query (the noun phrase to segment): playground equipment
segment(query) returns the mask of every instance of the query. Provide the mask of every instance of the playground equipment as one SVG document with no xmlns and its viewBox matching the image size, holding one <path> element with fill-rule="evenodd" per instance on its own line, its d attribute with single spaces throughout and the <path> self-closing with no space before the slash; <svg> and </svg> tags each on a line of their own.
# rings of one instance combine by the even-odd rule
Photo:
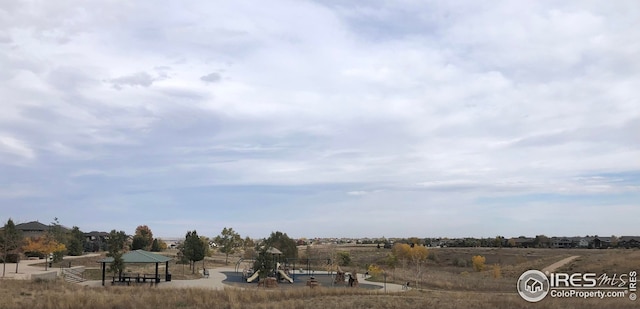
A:
<svg viewBox="0 0 640 309">
<path fill-rule="evenodd" d="M 256 271 L 251 276 L 246 279 L 248 283 L 250 283 L 254 281 L 255 279 L 259 277 L 259 273 L 260 272 Z"/>
<path fill-rule="evenodd" d="M 336 272 L 336 276 L 334 280 L 334 284 L 348 284 L 349 287 L 357 287 L 359 283 L 358 284 L 357 274 L 355 271 L 352 273 L 348 273 L 343 271 L 339 265 Z"/>
<path fill-rule="evenodd" d="M 290 282 L 288 283 L 293 283 L 294 280 L 285 273 L 281 268 L 281 264 L 279 263 L 277 263 L 278 274 L 279 274 L 281 279 L 285 279 L 286 280 Z"/>
<path fill-rule="evenodd" d="M 344 284 L 345 280 L 346 282 L 345 276 L 345 272 L 343 272 L 339 265 L 337 268 L 335 280 L 334 278 L 334 284 Z"/>
</svg>

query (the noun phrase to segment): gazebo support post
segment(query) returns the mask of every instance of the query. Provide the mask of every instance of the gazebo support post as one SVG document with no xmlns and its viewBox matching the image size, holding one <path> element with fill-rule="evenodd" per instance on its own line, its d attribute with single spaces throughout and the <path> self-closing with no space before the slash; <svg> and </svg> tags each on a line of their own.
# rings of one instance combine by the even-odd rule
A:
<svg viewBox="0 0 640 309">
<path fill-rule="evenodd" d="M 106 268 L 106 264 L 104 261 L 102 264 L 102 286 L 106 285 L 105 284 Z"/>
<path fill-rule="evenodd" d="M 154 280 L 156 284 L 159 282 L 159 275 L 158 268 L 159 264 L 157 261 L 155 264 L 155 276 Z"/>
</svg>

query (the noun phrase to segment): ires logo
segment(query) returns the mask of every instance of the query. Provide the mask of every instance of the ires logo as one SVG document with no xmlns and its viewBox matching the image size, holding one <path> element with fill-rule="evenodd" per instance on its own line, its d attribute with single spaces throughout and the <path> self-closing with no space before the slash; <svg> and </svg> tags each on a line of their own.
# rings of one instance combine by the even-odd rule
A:
<svg viewBox="0 0 640 309">
<path fill-rule="evenodd" d="M 576 273 L 572 274 L 562 273 L 549 273 L 549 281 L 550 287 L 554 288 L 558 288 L 573 287 L 573 288 L 580 287 L 589 288 L 597 286 L 597 280 L 598 276 L 594 273 Z"/>
<path fill-rule="evenodd" d="M 636 301 L 637 283 L 637 271 L 631 271 L 628 273 L 610 275 L 605 273 L 599 275 L 595 273 L 546 273 L 536 270 L 529 270 L 522 274 L 518 281 L 517 288 L 519 293 L 522 298 L 530 302 L 537 302 L 545 298 L 548 293 L 551 297 L 558 298 L 569 298 L 573 297 L 586 298 L 615 298 L 628 297 L 631 301 Z"/>
</svg>

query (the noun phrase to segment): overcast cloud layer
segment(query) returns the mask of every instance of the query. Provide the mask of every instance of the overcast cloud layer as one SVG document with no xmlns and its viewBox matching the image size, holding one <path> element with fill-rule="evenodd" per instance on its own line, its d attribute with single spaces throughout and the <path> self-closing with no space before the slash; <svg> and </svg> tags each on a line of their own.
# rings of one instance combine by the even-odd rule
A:
<svg viewBox="0 0 640 309">
<path fill-rule="evenodd" d="M 640 4 L 636 1 L 466 1 L 165 1 L 0 1 L 0 220 L 51 222 L 57 216 L 62 224 L 79 226 L 83 231 L 121 229 L 133 234 L 136 225 L 147 224 L 157 236 L 182 236 L 188 230 L 215 237 L 225 225 L 251 237 L 264 237 L 277 229 L 295 237 L 388 237 L 562 235 L 639 235 L 640 196 Z"/>
</svg>

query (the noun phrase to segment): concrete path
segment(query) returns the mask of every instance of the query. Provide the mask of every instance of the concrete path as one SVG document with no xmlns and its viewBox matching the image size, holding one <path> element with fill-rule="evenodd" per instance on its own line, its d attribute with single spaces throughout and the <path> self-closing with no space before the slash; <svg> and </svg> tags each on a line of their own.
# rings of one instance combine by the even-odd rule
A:
<svg viewBox="0 0 640 309">
<path fill-rule="evenodd" d="M 18 273 L 15 272 L 16 267 L 16 263 L 7 263 L 6 266 L 5 278 L 10 279 L 26 280 L 31 279 L 31 274 L 39 274 L 55 270 L 59 270 L 59 268 L 47 268 L 46 272 L 44 266 L 37 266 L 33 265 L 46 262 L 46 259 L 38 259 L 36 260 L 21 260 L 18 266 Z M 101 255 L 96 253 L 92 253 L 79 256 L 65 256 L 64 259 L 65 261 L 82 258 L 97 256 Z M 0 276 L 1 274 L 1 268 L 0 270 Z M 2 267 L 1 263 L 0 267 Z"/>
<path fill-rule="evenodd" d="M 189 280 L 173 280 L 170 282 L 162 282 L 157 286 L 160 288 L 203 288 L 217 290 L 222 290 L 226 288 L 245 289 L 246 288 L 229 285 L 222 282 L 227 278 L 224 272 L 233 272 L 236 270 L 232 267 L 218 267 L 220 268 L 208 269 L 210 274 L 208 278 L 204 278 Z M 405 291 L 401 285 L 390 283 L 386 283 L 386 292 L 400 292 Z M 80 285 L 92 287 L 100 287 L 102 283 L 100 280 L 93 280 L 80 283 Z M 385 283 L 369 281 L 365 281 L 367 284 L 379 286 L 383 292 L 384 290 Z M 105 285 L 110 285 L 110 282 L 106 282 Z M 255 288 L 254 284 L 249 287 Z"/>
<path fill-rule="evenodd" d="M 559 268 L 567 264 L 575 259 L 579 257 L 580 256 L 572 256 L 561 260 L 546 267 L 542 269 L 542 272 L 545 273 L 549 272 L 553 272 Z"/>
</svg>

